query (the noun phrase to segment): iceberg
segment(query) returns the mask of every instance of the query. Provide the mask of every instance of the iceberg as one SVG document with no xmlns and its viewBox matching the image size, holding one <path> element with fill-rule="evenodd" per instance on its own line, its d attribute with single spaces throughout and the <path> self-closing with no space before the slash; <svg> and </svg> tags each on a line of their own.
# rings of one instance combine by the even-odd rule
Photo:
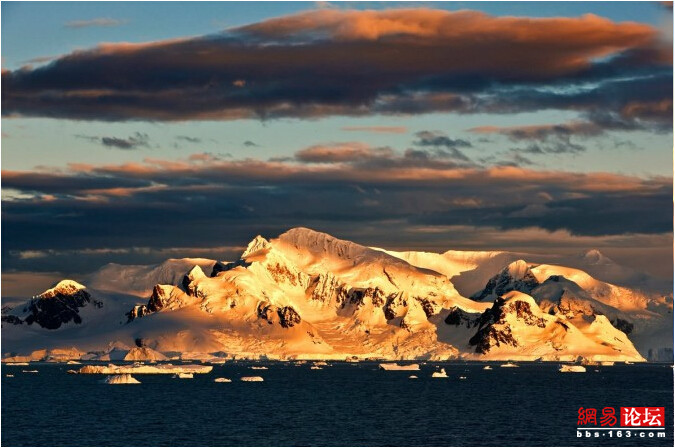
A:
<svg viewBox="0 0 675 447">
<path fill-rule="evenodd" d="M 251 382 L 261 382 L 265 380 L 262 377 L 258 376 L 244 376 L 246 377 L 241 377 L 240 381 Z"/>
<path fill-rule="evenodd" d="M 108 376 L 100 382 L 102 383 L 115 385 L 120 384 L 139 384 L 141 383 L 130 374 L 120 374 Z"/>
<path fill-rule="evenodd" d="M 565 364 L 560 366 L 559 371 L 562 372 L 572 372 L 581 373 L 586 372 L 586 368 L 584 366 L 578 365 L 569 365 Z"/>
<path fill-rule="evenodd" d="M 510 362 L 507 362 L 507 363 L 500 365 L 500 367 L 510 368 L 514 368 L 519 366 L 518 365 L 514 363 Z"/>
<path fill-rule="evenodd" d="M 181 372 L 173 376 L 173 378 L 186 379 L 190 379 L 194 378 L 194 377 L 193 373 L 185 373 Z"/>
<path fill-rule="evenodd" d="M 173 374 L 179 374 L 183 373 L 192 374 L 205 374 L 211 372 L 214 366 L 206 365 L 182 365 L 178 366 L 170 364 L 146 365 L 118 365 L 110 364 L 106 366 L 98 365 L 87 365 L 79 369 L 77 373 L 84 374 Z"/>
<path fill-rule="evenodd" d="M 437 371 L 432 374 L 432 378 L 447 378 L 448 376 L 444 368 L 440 368 L 442 369 L 439 371 Z"/>
<path fill-rule="evenodd" d="M 378 365 L 380 369 L 388 371 L 419 371 L 420 369 L 419 364 L 400 365 L 396 363 L 382 363 Z"/>
<path fill-rule="evenodd" d="M 214 378 L 214 382 L 219 383 L 228 383 L 232 382 L 232 380 L 227 378 L 220 377 L 215 379 Z"/>
</svg>

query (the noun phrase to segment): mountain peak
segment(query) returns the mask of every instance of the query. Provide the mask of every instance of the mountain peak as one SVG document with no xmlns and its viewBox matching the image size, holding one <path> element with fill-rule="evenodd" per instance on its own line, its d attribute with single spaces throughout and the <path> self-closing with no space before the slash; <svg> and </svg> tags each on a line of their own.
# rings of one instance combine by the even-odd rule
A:
<svg viewBox="0 0 675 447">
<path fill-rule="evenodd" d="M 507 274 L 512 278 L 517 280 L 525 278 L 530 270 L 530 268 L 527 262 L 521 259 L 522 260 L 517 260 L 509 264 L 503 271 L 503 273 Z"/>
<path fill-rule="evenodd" d="M 353 242 L 340 239 L 328 234 L 302 227 L 298 227 L 290 230 L 279 236 L 278 240 L 283 243 L 296 249 L 302 249 L 310 253 L 315 256 L 339 258 L 345 260 L 353 260 L 362 258 L 370 253 L 375 257 L 382 256 L 388 256 Z"/>
<path fill-rule="evenodd" d="M 595 265 L 604 264 L 609 264 L 613 262 L 610 258 L 607 257 L 597 249 L 592 249 L 587 251 L 587 252 L 583 254 L 583 259 L 589 264 Z"/>
<path fill-rule="evenodd" d="M 523 260 L 518 260 L 511 263 L 505 267 L 488 281 L 483 290 L 473 295 L 473 298 L 480 301 L 487 298 L 494 299 L 514 290 L 529 294 L 533 288 L 540 284 L 534 275 L 528 263 Z"/>
<path fill-rule="evenodd" d="M 269 241 L 260 235 L 257 235 L 248 245 L 241 257 L 245 258 L 253 254 L 265 249 L 269 248 L 270 244 Z"/>
<path fill-rule="evenodd" d="M 40 294 L 40 297 L 45 298 L 50 298 L 60 294 L 63 295 L 72 295 L 78 291 L 86 288 L 85 286 L 73 280 L 65 279 L 57 283 L 56 285 Z"/>
</svg>

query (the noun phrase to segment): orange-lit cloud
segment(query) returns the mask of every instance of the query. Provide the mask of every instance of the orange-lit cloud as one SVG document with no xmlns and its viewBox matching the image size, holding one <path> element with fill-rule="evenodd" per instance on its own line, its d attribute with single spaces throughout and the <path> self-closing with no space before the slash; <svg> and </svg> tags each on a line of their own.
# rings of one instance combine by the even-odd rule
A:
<svg viewBox="0 0 675 447">
<path fill-rule="evenodd" d="M 289 117 L 308 118 L 333 115 L 413 114 L 440 111 L 463 113 L 508 113 L 514 111 L 560 108 L 590 115 L 595 112 L 618 113 L 630 102 L 658 103 L 672 96 L 672 45 L 659 41 L 656 28 L 636 22 L 616 22 L 592 15 L 570 18 L 497 17 L 474 11 L 447 11 L 418 8 L 371 11 L 320 9 L 272 19 L 227 31 L 218 35 L 140 43 L 106 43 L 87 50 L 79 50 L 53 60 L 50 65 L 2 72 L 3 116 L 40 116 L 110 120 L 218 120 Z M 561 90 L 560 86 L 579 84 L 593 88 Z M 648 122 L 654 115 L 641 116 Z"/>
</svg>

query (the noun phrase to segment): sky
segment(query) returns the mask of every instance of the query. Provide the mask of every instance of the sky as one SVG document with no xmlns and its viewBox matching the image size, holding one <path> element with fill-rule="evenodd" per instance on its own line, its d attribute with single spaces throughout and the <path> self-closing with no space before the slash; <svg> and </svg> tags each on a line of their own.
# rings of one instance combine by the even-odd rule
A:
<svg viewBox="0 0 675 447">
<path fill-rule="evenodd" d="M 233 260 L 254 235 L 275 236 L 292 227 L 305 226 L 368 245 L 440 252 L 450 249 L 574 253 L 596 248 L 620 261 L 659 276 L 672 276 L 672 96 L 672 4 L 664 2 L 76 2 L 2 2 L 2 274 L 33 273 L 78 276 L 110 262 L 144 264 L 187 255 Z"/>
</svg>

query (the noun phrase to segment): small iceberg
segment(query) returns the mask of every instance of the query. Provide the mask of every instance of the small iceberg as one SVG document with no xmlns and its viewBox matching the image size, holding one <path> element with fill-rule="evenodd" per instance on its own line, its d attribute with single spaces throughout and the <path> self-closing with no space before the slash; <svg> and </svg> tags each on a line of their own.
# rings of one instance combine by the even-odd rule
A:
<svg viewBox="0 0 675 447">
<path fill-rule="evenodd" d="M 193 373 L 190 373 L 182 372 L 173 376 L 173 378 L 186 379 L 193 379 L 194 377 Z"/>
<path fill-rule="evenodd" d="M 380 369 L 388 371 L 419 371 L 420 369 L 419 364 L 400 365 L 396 363 L 382 363 L 378 365 Z"/>
<path fill-rule="evenodd" d="M 319 366 L 311 366 L 310 369 L 315 370 L 321 370 L 324 369 Z"/>
<path fill-rule="evenodd" d="M 602 366 L 614 366 L 615 362 L 611 361 L 601 361 L 600 364 Z"/>
<path fill-rule="evenodd" d="M 513 368 L 518 367 L 518 365 L 514 363 L 510 362 L 508 362 L 504 364 L 499 365 L 501 366 L 499 367 Z"/>
<path fill-rule="evenodd" d="M 418 376 L 414 375 L 410 375 L 409 378 L 410 379 L 418 379 Z"/>
<path fill-rule="evenodd" d="M 68 365 L 78 365 L 82 363 L 77 361 L 71 360 L 70 360 L 65 363 Z"/>
<path fill-rule="evenodd" d="M 7 374 L 6 377 L 14 377 L 14 375 L 12 374 Z"/>
<path fill-rule="evenodd" d="M 442 369 L 439 371 L 437 371 L 432 374 L 432 378 L 447 378 L 448 376 L 444 368 L 440 368 Z"/>
<path fill-rule="evenodd" d="M 314 366 L 328 366 L 328 364 L 324 361 L 318 361 L 313 363 Z"/>
<path fill-rule="evenodd" d="M 27 362 L 3 362 L 4 365 L 11 366 L 29 366 L 29 363 Z"/>
<path fill-rule="evenodd" d="M 121 374 L 117 375 L 107 376 L 101 383 L 114 385 L 123 384 L 139 384 L 141 383 L 130 374 Z"/>
<path fill-rule="evenodd" d="M 262 377 L 258 376 L 249 376 L 245 377 L 241 377 L 240 381 L 251 382 L 263 382 L 264 380 Z"/>
<path fill-rule="evenodd" d="M 264 366 L 253 366 L 249 369 L 256 370 L 267 370 L 268 368 Z"/>
<path fill-rule="evenodd" d="M 586 372 L 586 368 L 584 366 L 580 365 L 570 365 L 564 364 L 566 365 L 561 365 L 559 369 L 560 372 L 570 372 L 581 373 Z"/>
<path fill-rule="evenodd" d="M 38 373 L 38 370 L 22 370 L 23 373 Z"/>
<path fill-rule="evenodd" d="M 631 365 L 634 363 L 630 361 L 628 361 L 623 362 L 627 365 Z"/>
<path fill-rule="evenodd" d="M 484 370 L 492 370 L 492 367 L 490 365 L 486 365 L 483 369 Z"/>
<path fill-rule="evenodd" d="M 70 369 L 66 371 L 68 374 L 78 374 L 78 371 Z"/>
<path fill-rule="evenodd" d="M 464 380 L 468 378 L 465 376 L 460 376 L 459 379 L 462 380 Z"/>
<path fill-rule="evenodd" d="M 220 377 L 215 379 L 214 378 L 214 382 L 219 383 L 228 383 L 232 382 L 232 380 L 227 378 Z"/>
</svg>

